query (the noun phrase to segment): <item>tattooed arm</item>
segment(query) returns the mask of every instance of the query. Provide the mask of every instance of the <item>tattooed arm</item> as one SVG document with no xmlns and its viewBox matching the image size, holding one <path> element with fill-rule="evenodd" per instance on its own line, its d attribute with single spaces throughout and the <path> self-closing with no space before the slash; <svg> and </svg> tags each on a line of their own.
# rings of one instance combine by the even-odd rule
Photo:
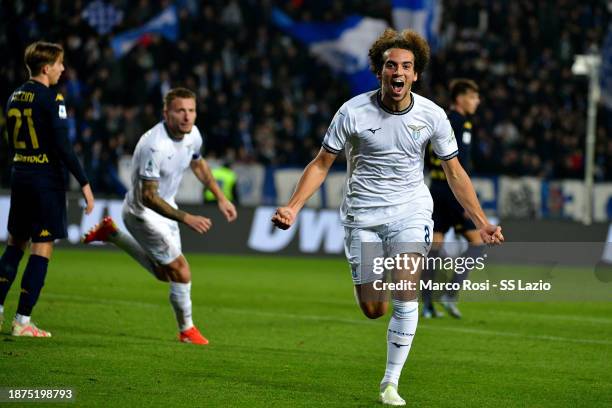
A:
<svg viewBox="0 0 612 408">
<path fill-rule="evenodd" d="M 165 217 L 185 224 L 198 233 L 204 233 L 208 231 L 212 224 L 210 219 L 197 215 L 193 215 L 173 207 L 159 196 L 158 191 L 159 182 L 156 180 L 142 180 L 142 188 L 141 192 L 144 205 L 161 215 Z"/>
</svg>

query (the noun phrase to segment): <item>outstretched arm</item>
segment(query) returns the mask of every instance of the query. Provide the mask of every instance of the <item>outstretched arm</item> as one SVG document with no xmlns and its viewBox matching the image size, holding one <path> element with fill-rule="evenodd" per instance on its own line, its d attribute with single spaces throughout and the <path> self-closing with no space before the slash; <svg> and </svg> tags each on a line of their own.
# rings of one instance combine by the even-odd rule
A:
<svg viewBox="0 0 612 408">
<path fill-rule="evenodd" d="M 204 159 L 201 158 L 196 160 L 192 160 L 190 166 L 193 172 L 203 185 L 213 193 L 217 200 L 219 209 L 225 217 L 228 222 L 234 221 L 237 217 L 237 212 L 234 205 L 227 199 L 213 176 L 209 166 Z"/>
<path fill-rule="evenodd" d="M 292 196 L 286 206 L 277 208 L 275 215 L 272 217 L 272 221 L 278 228 L 287 229 L 294 223 L 297 214 L 312 195 L 321 185 L 325 179 L 337 155 L 329 152 L 322 148 L 318 154 L 306 167 L 300 179 Z"/>
<path fill-rule="evenodd" d="M 480 232 L 482 238 L 485 243 L 495 244 L 499 244 L 503 242 L 504 238 L 501 232 L 501 227 L 490 224 L 480 205 L 475 191 L 469 177 L 461 165 L 457 157 L 442 162 L 442 167 L 445 173 L 448 183 L 456 198 L 465 210 Z"/>
<path fill-rule="evenodd" d="M 159 196 L 158 190 L 159 182 L 156 180 L 142 180 L 142 186 L 141 190 L 143 202 L 144 205 L 161 215 L 165 217 L 185 224 L 198 233 L 204 233 L 208 231 L 212 225 L 210 219 L 201 216 L 193 215 L 173 207 L 167 202 Z"/>
</svg>

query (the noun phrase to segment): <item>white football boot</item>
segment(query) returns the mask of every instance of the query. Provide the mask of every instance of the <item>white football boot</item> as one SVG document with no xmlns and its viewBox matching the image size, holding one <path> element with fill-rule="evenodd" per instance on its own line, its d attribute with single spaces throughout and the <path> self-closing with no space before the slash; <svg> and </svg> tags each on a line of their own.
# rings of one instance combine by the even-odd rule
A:
<svg viewBox="0 0 612 408">
<path fill-rule="evenodd" d="M 405 406 L 406 404 L 405 400 L 399 395 L 395 386 L 389 383 L 380 394 L 380 401 L 383 405 L 398 406 Z"/>
</svg>

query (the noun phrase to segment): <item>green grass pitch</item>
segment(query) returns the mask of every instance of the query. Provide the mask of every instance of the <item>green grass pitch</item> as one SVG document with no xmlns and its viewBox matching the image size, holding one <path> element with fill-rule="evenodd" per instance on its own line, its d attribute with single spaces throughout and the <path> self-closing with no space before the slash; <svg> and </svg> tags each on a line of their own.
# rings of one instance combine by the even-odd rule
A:
<svg viewBox="0 0 612 408">
<path fill-rule="evenodd" d="M 85 251 L 56 249 L 46 283 L 33 320 L 54 333 L 52 340 L 11 338 L 8 325 L 16 307 L 20 272 L 5 304 L 7 321 L 0 336 L 0 387 L 70 387 L 76 390 L 76 402 L 65 406 L 134 407 L 148 406 L 181 407 L 376 407 L 379 382 L 384 371 L 387 317 L 373 322 L 362 316 L 353 298 L 351 277 L 344 259 L 321 259 L 204 255 L 188 254 L 194 277 L 192 292 L 195 322 L 212 343 L 207 347 L 179 344 L 166 285 L 156 281 L 124 253 L 99 249 Z M 400 391 L 412 407 L 612 407 L 612 303 L 466 303 L 461 304 L 465 319 L 420 320 L 410 356 L 401 378 Z"/>
</svg>

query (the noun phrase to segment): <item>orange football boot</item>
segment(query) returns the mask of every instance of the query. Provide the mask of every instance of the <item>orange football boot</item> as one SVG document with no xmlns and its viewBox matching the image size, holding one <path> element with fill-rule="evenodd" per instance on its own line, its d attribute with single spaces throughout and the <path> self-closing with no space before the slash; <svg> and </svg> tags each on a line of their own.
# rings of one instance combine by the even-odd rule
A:
<svg viewBox="0 0 612 408">
<path fill-rule="evenodd" d="M 103 242 L 107 241 L 110 236 L 118 232 L 118 228 L 113 220 L 110 216 L 106 216 L 101 222 L 97 224 L 91 229 L 82 237 L 81 241 L 86 244 L 97 241 L 101 241 Z"/>
<path fill-rule="evenodd" d="M 200 332 L 195 326 L 190 328 L 179 333 L 179 340 L 184 343 L 190 343 L 200 345 L 206 345 L 210 343 Z"/>
</svg>

